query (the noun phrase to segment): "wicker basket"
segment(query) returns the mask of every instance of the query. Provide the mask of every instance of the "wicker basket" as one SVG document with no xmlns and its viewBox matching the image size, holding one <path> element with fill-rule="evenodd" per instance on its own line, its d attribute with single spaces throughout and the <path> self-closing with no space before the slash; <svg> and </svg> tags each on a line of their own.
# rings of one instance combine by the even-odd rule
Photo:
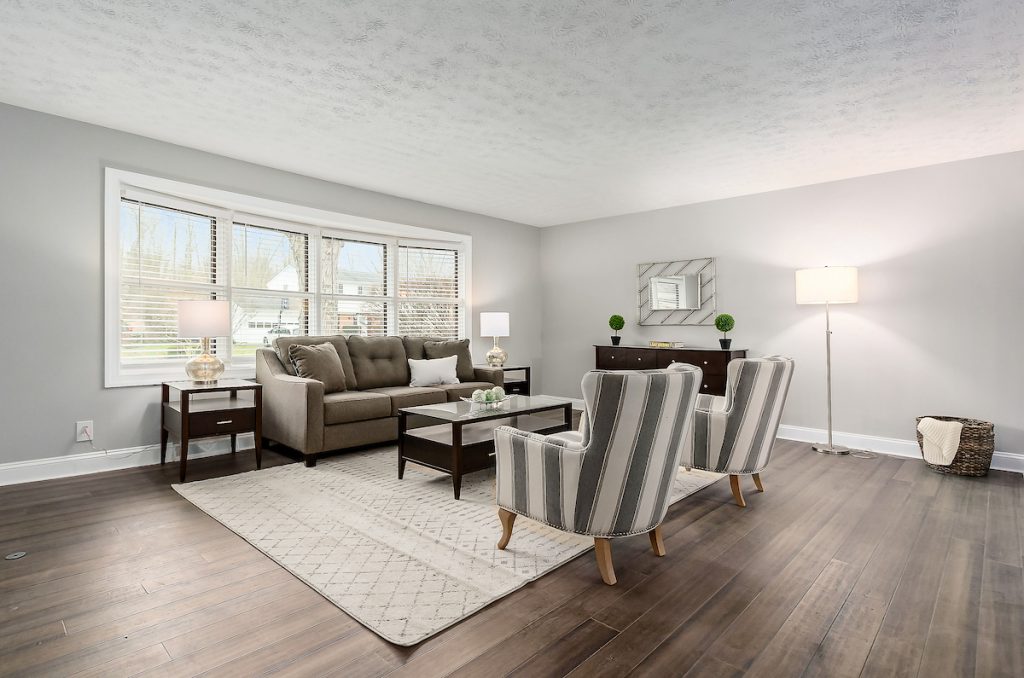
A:
<svg viewBox="0 0 1024 678">
<path fill-rule="evenodd" d="M 942 473 L 966 476 L 986 476 L 989 470 L 994 452 L 994 425 L 990 422 L 966 418 L 943 416 L 930 416 L 930 418 L 942 421 L 957 421 L 963 424 L 958 449 L 950 465 L 946 466 L 937 465 L 925 462 L 932 469 Z M 917 439 L 923 457 L 923 436 L 918 430 Z M 925 417 L 918 417 L 917 424 Z"/>
</svg>

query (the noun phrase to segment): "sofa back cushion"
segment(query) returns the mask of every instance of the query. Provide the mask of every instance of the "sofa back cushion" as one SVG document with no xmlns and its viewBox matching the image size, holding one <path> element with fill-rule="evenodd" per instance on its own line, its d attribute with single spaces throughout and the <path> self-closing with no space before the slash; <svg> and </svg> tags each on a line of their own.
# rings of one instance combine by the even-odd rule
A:
<svg viewBox="0 0 1024 678">
<path fill-rule="evenodd" d="M 475 375 L 469 345 L 469 338 L 458 341 L 434 341 L 428 340 L 423 343 L 427 359 L 436 359 L 454 356 L 458 357 L 456 369 L 456 373 L 460 382 L 474 381 Z"/>
<path fill-rule="evenodd" d="M 289 351 L 291 345 L 303 345 L 307 346 L 328 343 L 332 344 L 337 351 L 345 376 L 346 388 L 350 390 L 360 388 L 353 365 L 346 339 L 340 335 L 330 336 L 295 336 L 279 337 L 274 340 L 273 345 L 278 357 L 289 375 L 296 376 L 296 371 L 291 361 Z"/>
<path fill-rule="evenodd" d="M 362 390 L 392 386 L 407 386 L 409 382 L 409 371 L 405 349 L 401 337 L 371 337 L 349 336 L 348 341 L 348 348 L 358 388 Z"/>
<path fill-rule="evenodd" d="M 429 341 L 436 342 L 443 342 L 444 338 L 417 336 L 403 336 L 402 339 L 408 359 L 419 360 L 427 359 L 424 344 Z"/>
</svg>

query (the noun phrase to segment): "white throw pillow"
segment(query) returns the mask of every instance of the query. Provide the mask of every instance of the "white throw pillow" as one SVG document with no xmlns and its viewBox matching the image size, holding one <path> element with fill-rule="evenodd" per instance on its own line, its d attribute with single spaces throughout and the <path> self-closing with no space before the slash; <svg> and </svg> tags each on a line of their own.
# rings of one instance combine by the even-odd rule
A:
<svg viewBox="0 0 1024 678">
<path fill-rule="evenodd" d="M 420 360 L 408 359 L 411 373 L 410 386 L 429 386 L 460 383 L 456 373 L 456 368 L 458 357 L 454 355 L 445 358 Z"/>
</svg>

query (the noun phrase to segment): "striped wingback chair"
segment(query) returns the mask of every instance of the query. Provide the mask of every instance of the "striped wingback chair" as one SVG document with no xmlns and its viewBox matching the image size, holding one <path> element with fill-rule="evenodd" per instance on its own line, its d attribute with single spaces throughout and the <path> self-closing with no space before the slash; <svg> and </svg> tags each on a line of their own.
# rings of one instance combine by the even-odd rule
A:
<svg viewBox="0 0 1024 678">
<path fill-rule="evenodd" d="M 730 484 L 735 501 L 741 508 L 746 506 L 739 483 L 739 475 L 752 475 L 757 491 L 765 491 L 759 474 L 768 464 L 779 425 L 793 371 L 793 359 L 781 356 L 771 356 L 763 358 L 733 360 L 728 364 L 726 396 L 698 395 L 694 424 L 687 439 L 682 458 L 682 465 L 730 475 Z"/>
<path fill-rule="evenodd" d="M 611 585 L 616 583 L 609 539 L 647 532 L 656 555 L 666 554 L 659 527 L 666 514 L 674 480 L 678 471 L 683 444 L 689 432 L 702 373 L 700 369 L 689 365 L 673 370 L 627 371 L 589 371 L 582 380 L 585 409 L 579 432 L 545 436 L 508 427 L 498 427 L 495 432 L 497 466 L 496 497 L 503 533 L 497 547 L 502 550 L 508 545 L 517 514 L 569 532 L 594 537 L 598 567 L 604 582 Z"/>
</svg>

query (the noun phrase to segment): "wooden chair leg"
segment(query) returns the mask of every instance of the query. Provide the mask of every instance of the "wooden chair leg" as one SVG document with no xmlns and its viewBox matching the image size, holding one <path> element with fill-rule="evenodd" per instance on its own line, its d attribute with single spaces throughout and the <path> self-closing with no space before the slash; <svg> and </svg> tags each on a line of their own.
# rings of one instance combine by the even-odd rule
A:
<svg viewBox="0 0 1024 678">
<path fill-rule="evenodd" d="M 513 527 L 517 514 L 502 508 L 498 508 L 498 516 L 502 526 L 502 535 L 497 544 L 498 550 L 504 550 L 509 542 L 512 534 Z"/>
<path fill-rule="evenodd" d="M 599 571 L 604 582 L 608 585 L 615 585 L 617 581 L 614 571 L 610 540 L 602 538 L 595 538 L 595 552 Z"/>
<path fill-rule="evenodd" d="M 659 557 L 667 555 L 663 540 L 661 530 L 660 524 L 648 533 L 653 551 Z"/>
<path fill-rule="evenodd" d="M 746 506 L 739 483 L 739 476 L 730 474 L 730 482 L 731 488 L 736 504 L 740 507 L 744 507 Z"/>
<path fill-rule="evenodd" d="M 759 473 L 755 473 L 751 476 L 756 487 L 759 492 L 764 492 L 763 484 L 761 479 Z"/>
</svg>

